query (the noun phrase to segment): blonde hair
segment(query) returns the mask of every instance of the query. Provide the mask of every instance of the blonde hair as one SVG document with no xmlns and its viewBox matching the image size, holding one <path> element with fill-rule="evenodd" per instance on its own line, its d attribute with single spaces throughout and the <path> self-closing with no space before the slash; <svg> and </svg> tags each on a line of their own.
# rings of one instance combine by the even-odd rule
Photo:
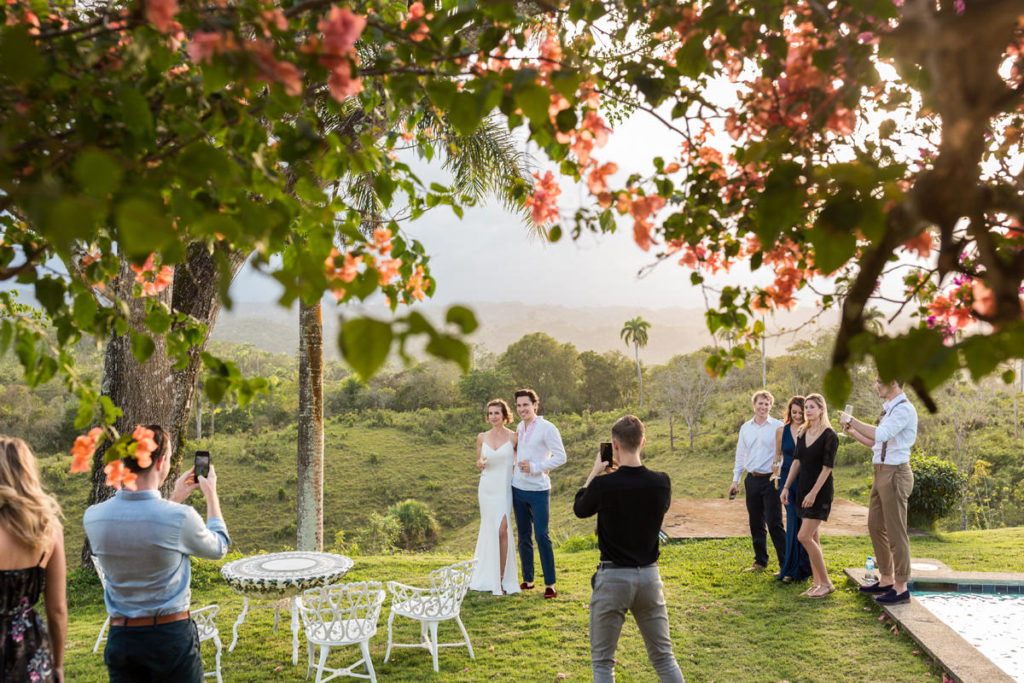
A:
<svg viewBox="0 0 1024 683">
<path fill-rule="evenodd" d="M 775 400 L 773 395 L 769 391 L 762 389 L 755 392 L 752 397 L 751 402 L 754 403 L 760 398 L 766 398 L 773 406 Z"/>
<path fill-rule="evenodd" d="M 813 402 L 821 408 L 822 412 L 819 422 L 825 428 L 832 428 L 830 422 L 826 403 L 824 397 L 820 394 L 815 393 L 805 397 L 804 402 L 805 415 L 803 422 L 797 430 L 797 437 L 806 433 L 809 423 L 806 416 L 806 405 Z"/>
<path fill-rule="evenodd" d="M 45 549 L 51 540 L 61 512 L 60 506 L 54 497 L 43 490 L 35 457 L 30 448 L 23 440 L 0 435 L 0 524 L 18 541 L 33 551 Z"/>
</svg>

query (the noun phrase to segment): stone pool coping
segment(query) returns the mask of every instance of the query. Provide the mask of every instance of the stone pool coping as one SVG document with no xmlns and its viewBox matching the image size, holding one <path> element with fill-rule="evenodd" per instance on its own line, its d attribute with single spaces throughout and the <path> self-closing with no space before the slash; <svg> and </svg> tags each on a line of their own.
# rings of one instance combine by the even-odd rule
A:
<svg viewBox="0 0 1024 683">
<path fill-rule="evenodd" d="M 988 683 L 1013 683 L 1014 679 L 921 604 L 912 594 L 910 602 L 896 605 L 879 605 L 889 617 L 958 683 L 973 683 L 981 681 Z M 927 584 L 973 584 L 982 586 L 994 584 L 1009 584 L 1024 585 L 1024 574 L 997 572 L 962 572 L 952 570 L 939 560 L 915 557 L 912 561 L 911 584 L 919 582 Z M 843 571 L 854 583 L 864 585 L 865 568 L 848 568 Z M 934 565 L 936 569 L 929 569 L 924 565 Z"/>
</svg>

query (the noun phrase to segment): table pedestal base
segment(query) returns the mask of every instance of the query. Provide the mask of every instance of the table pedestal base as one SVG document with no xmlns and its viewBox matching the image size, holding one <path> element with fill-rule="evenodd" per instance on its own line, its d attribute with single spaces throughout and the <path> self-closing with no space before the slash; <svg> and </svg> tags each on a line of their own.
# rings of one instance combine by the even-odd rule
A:
<svg viewBox="0 0 1024 683">
<path fill-rule="evenodd" d="M 293 633 L 293 665 L 298 664 L 299 637 L 298 635 L 299 629 L 299 620 L 297 602 L 297 596 L 290 598 L 291 624 L 291 629 Z M 248 596 L 243 596 L 243 608 L 233 627 L 233 638 L 228 650 L 229 653 L 233 651 L 237 643 L 239 626 L 243 623 L 249 609 L 249 600 Z M 273 605 L 274 611 L 274 625 L 273 629 L 275 633 L 278 631 L 280 605 Z"/>
</svg>

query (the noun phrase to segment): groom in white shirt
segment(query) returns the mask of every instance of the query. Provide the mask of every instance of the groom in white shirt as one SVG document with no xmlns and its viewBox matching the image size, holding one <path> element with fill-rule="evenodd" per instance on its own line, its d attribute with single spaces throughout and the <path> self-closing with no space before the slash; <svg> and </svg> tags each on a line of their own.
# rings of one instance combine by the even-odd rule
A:
<svg viewBox="0 0 1024 683">
<path fill-rule="evenodd" d="M 549 534 L 549 497 L 551 485 L 548 472 L 566 462 L 566 455 L 559 431 L 554 425 L 538 415 L 539 398 L 532 389 L 520 389 L 514 393 L 516 410 L 521 419 L 517 429 L 518 440 L 515 471 L 512 480 L 513 509 L 516 520 L 519 552 L 522 568 L 523 581 L 519 588 L 526 590 L 534 588 L 534 554 L 531 532 L 535 535 L 546 587 L 544 598 L 557 597 L 554 557 Z"/>
</svg>

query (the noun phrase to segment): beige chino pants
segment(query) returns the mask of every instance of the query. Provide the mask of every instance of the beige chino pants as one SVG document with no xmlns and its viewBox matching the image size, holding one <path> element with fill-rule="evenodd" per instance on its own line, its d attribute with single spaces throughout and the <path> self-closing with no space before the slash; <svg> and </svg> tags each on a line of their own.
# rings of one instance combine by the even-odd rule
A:
<svg viewBox="0 0 1024 683">
<path fill-rule="evenodd" d="M 898 583 L 909 582 L 911 575 L 910 550 L 907 526 L 907 503 L 914 486 L 914 478 L 909 462 L 898 465 L 874 464 L 874 478 L 870 494 L 868 526 L 875 554 L 875 563 L 881 575 L 893 575 Z"/>
</svg>

